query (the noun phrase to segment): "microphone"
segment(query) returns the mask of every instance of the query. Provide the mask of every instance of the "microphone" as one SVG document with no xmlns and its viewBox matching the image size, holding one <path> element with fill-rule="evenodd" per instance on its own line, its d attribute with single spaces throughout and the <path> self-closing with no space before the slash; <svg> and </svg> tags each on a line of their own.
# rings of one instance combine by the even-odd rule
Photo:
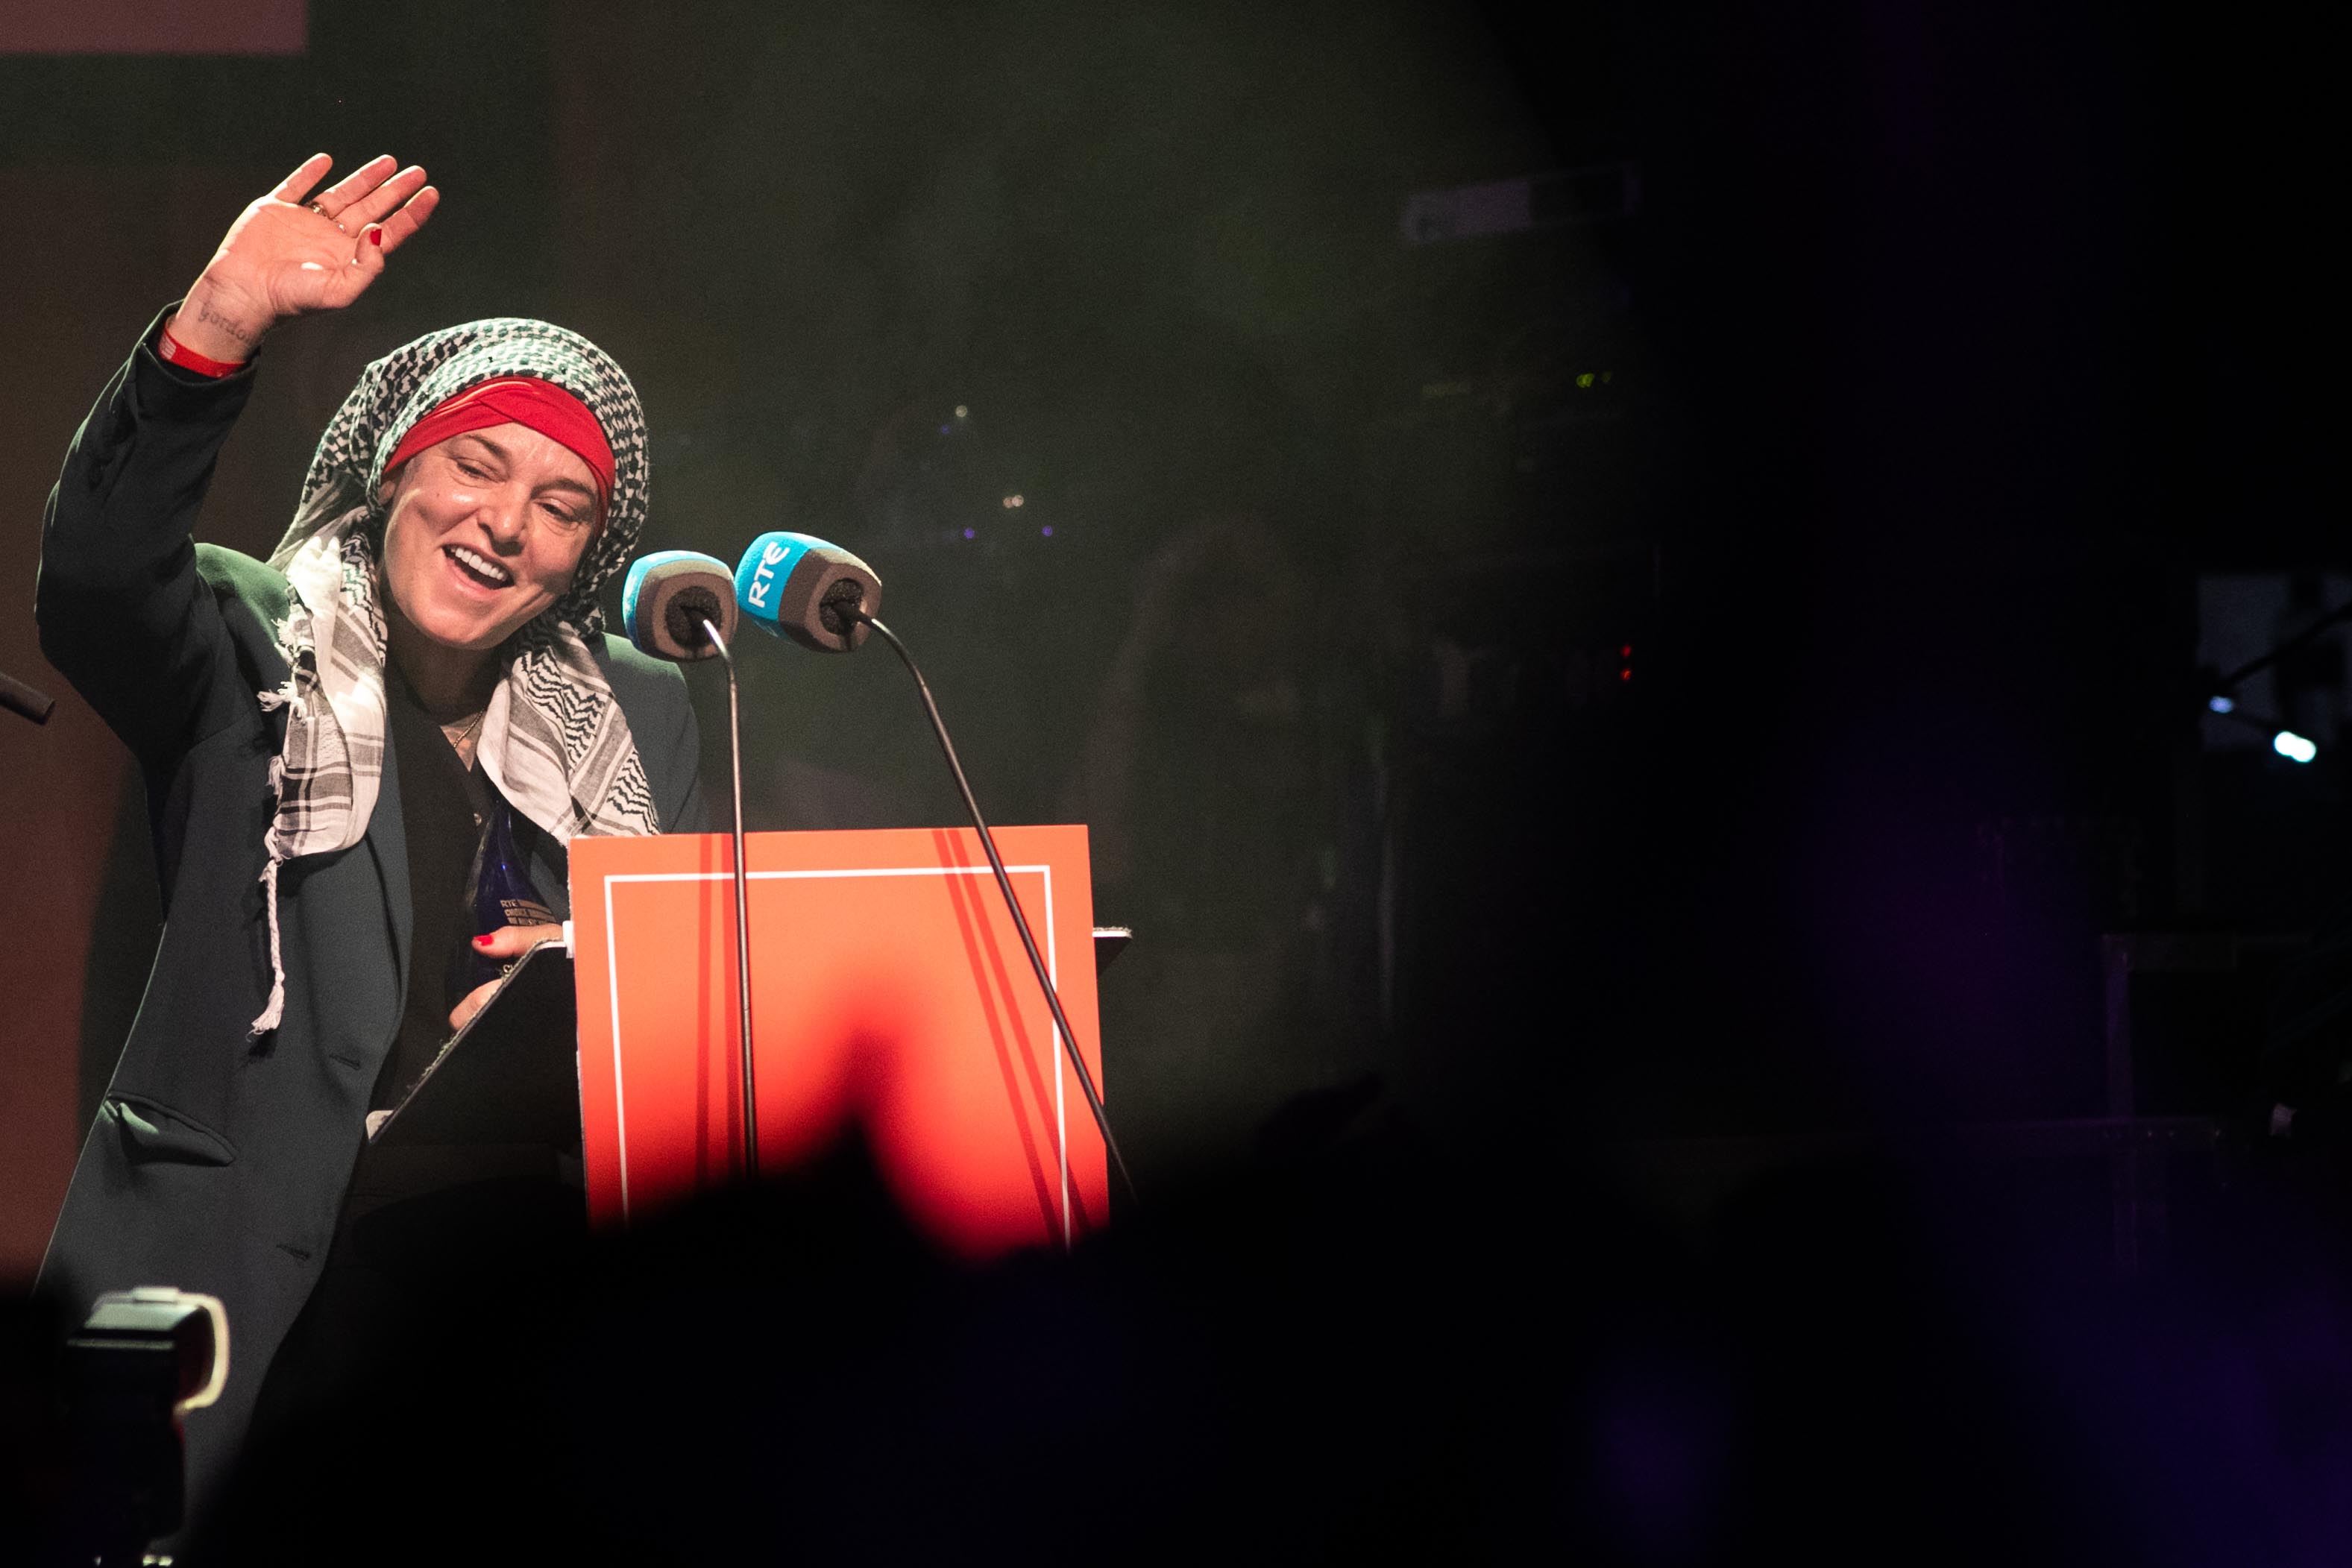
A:
<svg viewBox="0 0 2352 1568">
<path fill-rule="evenodd" d="M 788 637 L 813 651 L 851 653 L 866 643 L 869 618 L 880 610 L 882 588 L 880 579 L 866 563 L 839 547 L 807 535 L 772 531 L 755 539 L 743 555 L 733 577 L 734 600 L 745 616 L 772 634 Z"/>
<path fill-rule="evenodd" d="M 752 1021 L 749 969 L 748 888 L 741 766 L 740 691 L 730 645 L 739 622 L 732 580 L 723 560 L 698 551 L 674 550 L 651 553 L 633 562 L 625 580 L 622 618 L 630 641 L 644 653 L 679 664 L 718 657 L 726 664 L 729 692 L 729 736 L 733 810 L 733 885 L 737 948 L 740 1067 L 743 1088 L 741 1129 L 746 1176 L 758 1177 L 758 1159 Z"/>
<path fill-rule="evenodd" d="M 707 621 L 717 626 L 721 641 L 732 638 L 737 623 L 737 612 L 729 569 L 719 559 L 696 551 L 670 550 L 645 555 L 633 563 L 624 582 L 623 618 L 627 637 L 642 652 L 673 662 L 693 662 L 719 655 L 723 650 L 713 643 L 703 623 Z"/>
<path fill-rule="evenodd" d="M 1060 1038 L 1108 1155 L 1131 1201 L 1140 1203 L 1098 1090 L 1086 1064 L 1049 972 L 929 688 L 904 643 L 878 617 L 881 583 L 867 564 L 838 547 L 806 535 L 775 531 L 760 537 L 745 552 L 734 576 L 735 592 L 743 612 L 755 623 L 817 651 L 848 653 L 863 645 L 868 629 L 880 635 L 908 669 L 1055 1024 Z M 1073 1239 L 1066 1227 L 1065 1246 Z"/>
</svg>

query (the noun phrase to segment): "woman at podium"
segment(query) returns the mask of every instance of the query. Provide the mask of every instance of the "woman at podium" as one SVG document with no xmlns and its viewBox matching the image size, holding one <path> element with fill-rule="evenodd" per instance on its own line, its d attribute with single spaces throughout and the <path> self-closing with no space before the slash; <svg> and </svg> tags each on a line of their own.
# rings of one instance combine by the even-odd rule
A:
<svg viewBox="0 0 2352 1568">
<path fill-rule="evenodd" d="M 381 157 L 331 184 L 322 153 L 243 211 L 187 296 L 150 324 L 76 434 L 46 511 L 37 614 L 45 652 L 134 753 L 145 782 L 167 919 L 143 1002 L 84 1148 L 44 1266 L 44 1283 L 77 1306 L 103 1291 L 163 1281 L 223 1297 L 233 1322 L 228 1392 L 188 1421 L 191 1506 L 219 1480 L 281 1345 L 312 1375 L 354 1344 L 371 1282 L 350 1221 L 372 1186 L 362 1152 L 369 1115 L 395 1104 L 507 962 L 549 933 L 564 900 L 564 846 L 573 835 L 694 831 L 703 826 L 694 721 L 680 674 L 603 632 L 596 592 L 625 565 L 646 516 L 648 449 L 640 402 L 622 369 L 584 338 L 537 319 L 484 319 L 426 335 L 370 365 L 318 443 L 289 528 L 267 562 L 192 539 L 190 532 L 223 442 L 252 390 L 273 325 L 356 300 L 437 204 L 423 171 Z M 509 849 L 527 883 L 484 934 L 467 883 Z"/>
</svg>

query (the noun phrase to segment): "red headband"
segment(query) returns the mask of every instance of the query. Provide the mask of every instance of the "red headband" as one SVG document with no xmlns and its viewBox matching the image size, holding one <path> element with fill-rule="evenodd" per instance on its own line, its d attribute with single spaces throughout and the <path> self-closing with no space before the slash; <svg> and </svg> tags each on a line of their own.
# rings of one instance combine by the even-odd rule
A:
<svg viewBox="0 0 2352 1568">
<path fill-rule="evenodd" d="M 608 501 L 616 476 L 614 458 L 603 430 L 593 413 L 573 393 L 538 377 L 499 378 L 474 385 L 438 404 L 404 435 L 384 465 L 386 474 L 424 449 L 464 434 L 508 423 L 520 423 L 554 440 L 580 456 L 594 473 L 600 503 Z"/>
</svg>

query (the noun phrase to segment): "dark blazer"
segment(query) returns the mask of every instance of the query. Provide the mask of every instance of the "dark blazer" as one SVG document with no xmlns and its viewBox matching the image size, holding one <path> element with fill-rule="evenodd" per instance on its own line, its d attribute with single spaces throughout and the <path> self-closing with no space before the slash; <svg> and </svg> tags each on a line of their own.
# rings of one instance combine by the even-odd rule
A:
<svg viewBox="0 0 2352 1568">
<path fill-rule="evenodd" d="M 80 1158 L 43 1267 L 42 1284 L 76 1310 L 100 1291 L 161 1283 L 219 1295 L 230 1313 L 231 1373 L 221 1402 L 187 1420 L 191 1511 L 215 1488 L 235 1454 L 265 1370 L 315 1283 L 362 1139 L 368 1098 L 399 1027 L 410 965 L 411 905 L 396 760 L 388 746 L 380 794 L 363 841 L 346 852 L 290 861 L 280 872 L 281 945 L 288 983 L 282 1026 L 257 1040 L 247 1038 L 271 985 L 261 876 L 284 719 L 256 700 L 288 676 L 272 632 L 289 601 L 284 576 L 245 555 L 193 542 L 189 529 L 255 371 L 209 381 L 160 361 L 152 327 L 78 432 L 46 512 L 36 612 L 45 653 L 132 750 L 145 782 L 166 922 L 144 998 Z M 701 830 L 695 722 L 680 672 L 607 635 L 589 640 L 639 747 L 664 829 Z M 550 907 L 567 910 L 563 847 L 537 833 L 525 852 Z"/>
</svg>

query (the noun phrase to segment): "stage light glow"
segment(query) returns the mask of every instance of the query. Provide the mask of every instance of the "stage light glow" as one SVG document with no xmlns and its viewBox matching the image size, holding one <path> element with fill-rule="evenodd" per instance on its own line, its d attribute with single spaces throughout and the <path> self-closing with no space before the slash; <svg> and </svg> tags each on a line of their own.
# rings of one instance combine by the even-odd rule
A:
<svg viewBox="0 0 2352 1568">
<path fill-rule="evenodd" d="M 966 528 L 961 531 L 963 539 L 970 540 L 976 538 L 976 529 L 971 528 Z"/>
<path fill-rule="evenodd" d="M 2235 706 L 2234 701 L 2229 696 L 2217 695 L 2209 699 L 2208 706 L 2210 711 L 2216 714 L 2226 715 L 2234 711 Z"/>
<path fill-rule="evenodd" d="M 1054 536 L 1055 530 L 1053 525 L 1045 525 L 1041 528 L 1040 532 L 1042 537 L 1050 538 Z"/>
<path fill-rule="evenodd" d="M 938 427 L 939 433 L 942 435 L 950 435 L 952 428 L 950 424 L 944 423 Z"/>
<path fill-rule="evenodd" d="M 2314 742 L 2291 731 L 2281 730 L 2273 737 L 2273 747 L 2278 754 L 2298 764 L 2308 764 L 2315 758 L 2318 749 Z"/>
<path fill-rule="evenodd" d="M 954 408 L 954 414 L 956 418 L 961 419 L 967 417 L 969 411 L 967 405 L 960 404 Z"/>
<path fill-rule="evenodd" d="M 1019 508 L 1024 505 L 1024 497 L 1017 493 L 1004 497 L 1002 504 L 1007 509 Z"/>
</svg>

